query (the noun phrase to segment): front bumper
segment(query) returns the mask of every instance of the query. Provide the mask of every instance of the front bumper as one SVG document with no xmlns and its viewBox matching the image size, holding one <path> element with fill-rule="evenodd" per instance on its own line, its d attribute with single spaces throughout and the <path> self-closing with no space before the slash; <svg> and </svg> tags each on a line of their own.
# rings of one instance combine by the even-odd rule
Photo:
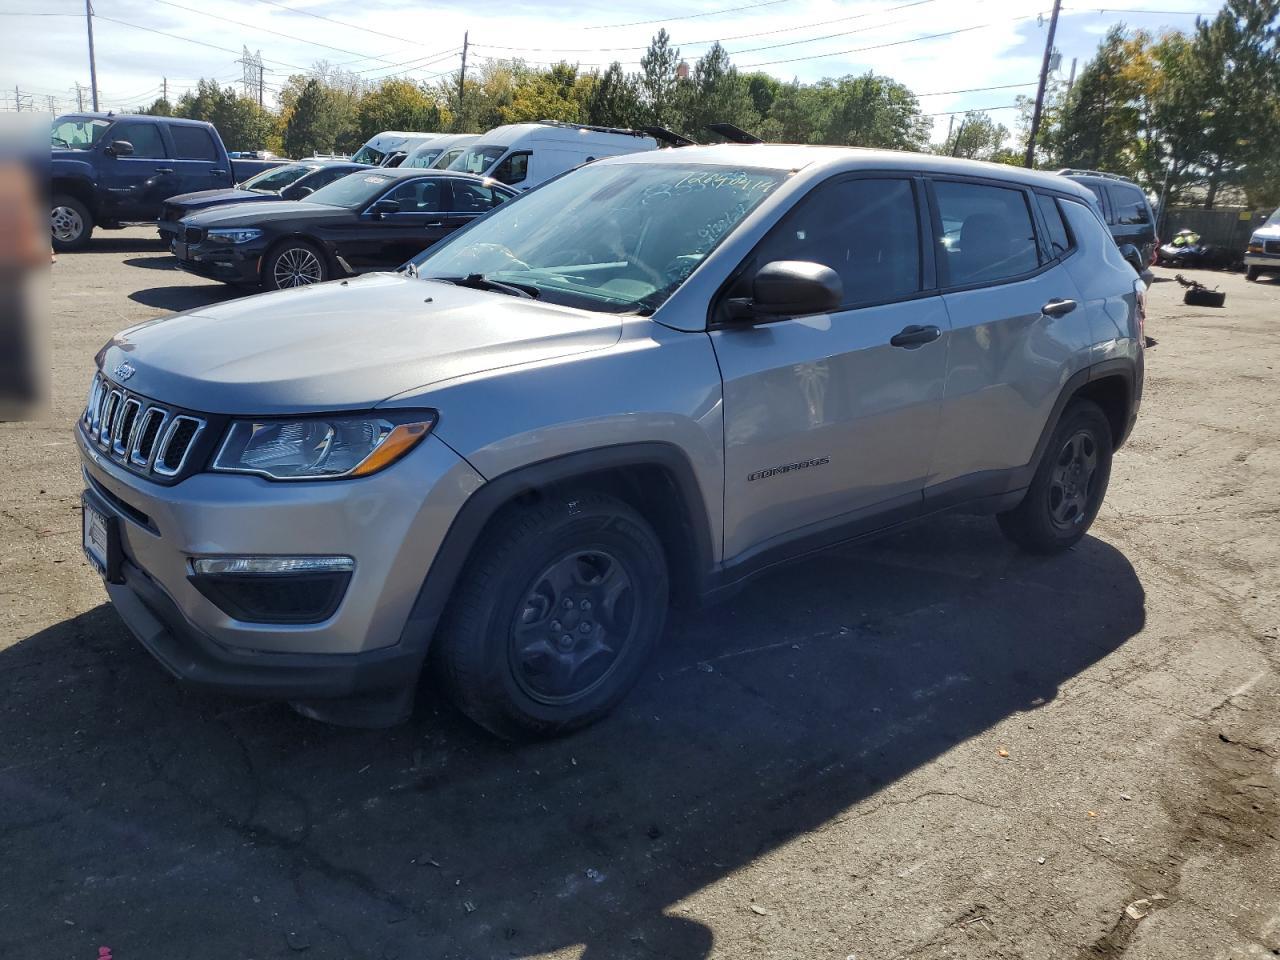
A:
<svg viewBox="0 0 1280 960">
<path fill-rule="evenodd" d="M 1247 253 L 1244 258 L 1245 266 L 1268 272 L 1280 272 L 1280 255 L 1263 253 Z"/>
<path fill-rule="evenodd" d="M 260 280 L 260 265 L 266 250 L 266 244 L 257 241 L 241 244 L 213 244 L 204 242 L 192 245 L 183 250 L 175 240 L 170 246 L 177 258 L 179 268 L 203 277 L 233 284 L 258 284 Z"/>
<path fill-rule="evenodd" d="M 381 473 L 355 481 L 273 483 L 258 477 L 199 473 L 171 487 L 151 483 L 101 456 L 76 428 L 89 500 L 119 528 L 120 582 L 106 585 L 113 604 L 140 641 L 171 673 L 196 685 L 235 694 L 295 700 L 313 700 L 412 690 L 429 638 L 405 629 L 413 604 L 451 520 L 483 479 L 436 437 L 429 437 L 402 460 Z M 356 568 L 340 604 L 329 618 L 318 623 L 266 624 L 235 620 L 196 588 L 190 578 L 193 556 L 352 556 Z"/>
<path fill-rule="evenodd" d="M 171 244 L 175 240 L 181 235 L 182 229 L 178 221 L 168 220 L 157 220 L 157 227 L 158 233 L 162 241 L 167 245 Z"/>
</svg>

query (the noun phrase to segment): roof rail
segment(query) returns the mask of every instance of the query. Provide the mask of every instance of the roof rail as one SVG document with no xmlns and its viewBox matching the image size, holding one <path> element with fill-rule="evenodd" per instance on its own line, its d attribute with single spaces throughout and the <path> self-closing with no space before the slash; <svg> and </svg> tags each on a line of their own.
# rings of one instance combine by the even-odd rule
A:
<svg viewBox="0 0 1280 960">
<path fill-rule="evenodd" d="M 659 126 L 650 126 L 642 128 L 639 132 L 671 147 L 677 147 L 697 145 L 696 141 Z"/>
<path fill-rule="evenodd" d="M 597 132 L 640 137 L 652 135 L 640 130 L 583 124 L 545 119 L 535 122 L 539 124 L 567 129 L 586 130 Z"/>
<path fill-rule="evenodd" d="M 1093 176 L 1130 183 L 1137 183 L 1132 178 L 1117 174 L 1087 169 L 1065 168 L 1056 172 L 1060 175 L 1068 176 L 1073 175 L 1082 175 Z"/>
<path fill-rule="evenodd" d="M 725 122 L 708 123 L 706 128 L 731 142 L 742 144 L 758 144 L 764 142 L 761 138 L 742 129 L 733 124 Z"/>
</svg>

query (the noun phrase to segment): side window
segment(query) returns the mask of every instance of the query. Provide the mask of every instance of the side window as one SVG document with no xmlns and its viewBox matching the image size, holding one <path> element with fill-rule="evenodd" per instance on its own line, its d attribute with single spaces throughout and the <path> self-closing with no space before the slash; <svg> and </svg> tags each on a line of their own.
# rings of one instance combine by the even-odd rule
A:
<svg viewBox="0 0 1280 960">
<path fill-rule="evenodd" d="M 505 195 L 484 184 L 460 180 L 452 181 L 453 196 L 452 211 L 464 213 L 484 213 L 505 199 Z"/>
<path fill-rule="evenodd" d="M 125 140 L 133 145 L 133 157 L 141 159 L 162 159 L 167 156 L 158 125 L 137 123 L 120 123 L 109 134 L 109 140 Z"/>
<path fill-rule="evenodd" d="M 1135 187 L 1123 186 L 1108 186 L 1114 214 L 1114 221 L 1118 224 L 1132 225 L 1137 224 L 1149 224 L 1150 220 L 1146 201 L 1140 190 Z"/>
<path fill-rule="evenodd" d="M 523 182 L 527 177 L 530 154 L 527 152 L 512 154 L 507 157 L 496 167 L 491 175 L 495 179 L 506 184 L 511 185 Z"/>
<path fill-rule="evenodd" d="M 935 188 L 940 217 L 944 225 L 939 261 L 951 286 L 998 281 L 1015 277 L 1036 270 L 1039 265 L 1035 231 L 1025 194 L 1022 190 L 954 181 L 936 181 Z"/>
<path fill-rule="evenodd" d="M 402 184 L 385 197 L 399 203 L 399 213 L 433 213 L 441 211 L 441 199 L 443 184 L 442 179 L 430 179 L 428 180 L 415 180 Z"/>
<path fill-rule="evenodd" d="M 300 183 L 305 186 L 310 187 L 313 191 L 329 184 L 354 171 L 346 168 L 339 167 L 335 168 L 322 168 L 304 177 Z"/>
<path fill-rule="evenodd" d="M 779 260 L 811 261 L 829 266 L 839 274 L 844 287 L 844 306 L 890 301 L 921 291 L 919 220 L 911 182 L 905 179 L 854 179 L 815 187 L 767 236 L 755 253 L 756 266 Z"/>
<path fill-rule="evenodd" d="M 177 158 L 187 160 L 214 161 L 218 160 L 218 154 L 210 133 L 204 128 L 170 124 L 169 130 L 174 142 Z"/>
<path fill-rule="evenodd" d="M 1057 202 L 1053 197 L 1037 194 L 1037 202 L 1047 227 L 1049 244 L 1053 258 L 1065 255 L 1071 248 L 1071 241 Z"/>
<path fill-rule="evenodd" d="M 1108 223 L 1112 222 L 1110 209 L 1101 184 L 1088 181 L 1076 181 L 1094 194 L 1101 212 Z"/>
</svg>

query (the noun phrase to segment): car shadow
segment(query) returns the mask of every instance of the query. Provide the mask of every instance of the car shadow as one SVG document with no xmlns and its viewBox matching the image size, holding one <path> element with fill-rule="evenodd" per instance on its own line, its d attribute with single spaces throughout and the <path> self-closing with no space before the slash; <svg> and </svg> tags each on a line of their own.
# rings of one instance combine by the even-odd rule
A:
<svg viewBox="0 0 1280 960">
<path fill-rule="evenodd" d="M 177 258 L 166 252 L 159 255 L 126 259 L 122 263 L 127 266 L 153 270 L 179 271 Z"/>
<path fill-rule="evenodd" d="M 0 930 L 0 953 L 17 956 L 36 943 L 51 955 L 78 956 L 103 943 L 124 956 L 184 956 L 435 957 L 529 956 L 584 944 L 588 960 L 707 957 L 713 932 L 672 907 L 773 849 L 845 816 L 876 792 L 1008 718 L 1052 703 L 1062 685 L 1115 651 L 1144 626 L 1144 589 L 1124 555 L 1094 537 L 1056 558 L 1032 558 L 1008 548 L 987 518 L 949 517 L 864 546 L 846 547 L 758 579 L 722 607 L 677 616 L 645 679 L 610 719 L 567 739 L 524 745 L 498 743 L 427 694 L 410 723 L 389 731 L 341 730 L 306 721 L 280 705 L 237 701 L 183 689 L 141 650 L 105 603 L 0 651 L 0 672 L 8 679 L 0 741 L 0 830 L 25 879 L 7 892 L 10 920 Z"/>
<path fill-rule="evenodd" d="M 129 299 L 149 307 L 173 311 L 181 311 L 223 302 L 252 294 L 259 291 L 218 283 L 194 284 L 178 286 L 145 288 L 129 294 Z"/>
<path fill-rule="evenodd" d="M 158 236 L 150 237 L 96 235 L 81 249 L 64 253 L 58 256 L 73 256 L 103 254 L 140 253 L 158 251 L 168 252 L 168 244 Z"/>
</svg>

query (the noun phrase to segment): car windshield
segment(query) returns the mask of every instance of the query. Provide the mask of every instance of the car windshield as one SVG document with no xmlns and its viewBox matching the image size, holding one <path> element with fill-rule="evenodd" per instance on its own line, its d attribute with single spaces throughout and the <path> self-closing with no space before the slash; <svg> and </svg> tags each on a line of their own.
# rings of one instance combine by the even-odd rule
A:
<svg viewBox="0 0 1280 960">
<path fill-rule="evenodd" d="M 425 279 L 492 281 L 523 289 L 548 302 L 611 313 L 651 313 L 675 291 L 702 261 L 786 176 L 785 172 L 692 164 L 626 163 L 585 166 L 505 204 L 412 261 L 412 272 Z"/>
<path fill-rule="evenodd" d="M 1265 222 L 1264 226 L 1280 226 L 1280 208 L 1276 209 Z"/>
<path fill-rule="evenodd" d="M 407 168 L 431 168 L 441 153 L 440 148 L 418 148 L 407 156 L 400 166 Z"/>
<path fill-rule="evenodd" d="M 302 164 L 289 164 L 265 170 L 249 178 L 240 185 L 241 189 L 264 193 L 277 193 L 311 171 L 318 168 L 314 166 Z"/>
<path fill-rule="evenodd" d="M 388 175 L 373 173 L 353 173 L 317 190 L 306 198 L 308 202 L 354 209 L 362 209 L 383 193 L 389 184 L 397 178 Z"/>
<path fill-rule="evenodd" d="M 78 118 L 59 118 L 53 122 L 51 130 L 51 147 L 58 149 L 87 150 L 92 148 L 100 139 L 110 125 L 110 121 L 102 119 Z"/>
<path fill-rule="evenodd" d="M 491 145 L 477 145 L 466 149 L 450 163 L 448 169 L 467 172 L 475 174 L 483 174 L 506 152 L 507 148 L 503 146 Z"/>
<path fill-rule="evenodd" d="M 432 165 L 435 169 L 448 169 L 467 149 L 466 145 L 460 145 L 449 149 L 442 152 Z"/>
<path fill-rule="evenodd" d="M 376 149 L 367 143 L 352 157 L 353 162 L 363 163 L 375 166 L 379 165 L 386 158 L 387 153 Z"/>
</svg>

